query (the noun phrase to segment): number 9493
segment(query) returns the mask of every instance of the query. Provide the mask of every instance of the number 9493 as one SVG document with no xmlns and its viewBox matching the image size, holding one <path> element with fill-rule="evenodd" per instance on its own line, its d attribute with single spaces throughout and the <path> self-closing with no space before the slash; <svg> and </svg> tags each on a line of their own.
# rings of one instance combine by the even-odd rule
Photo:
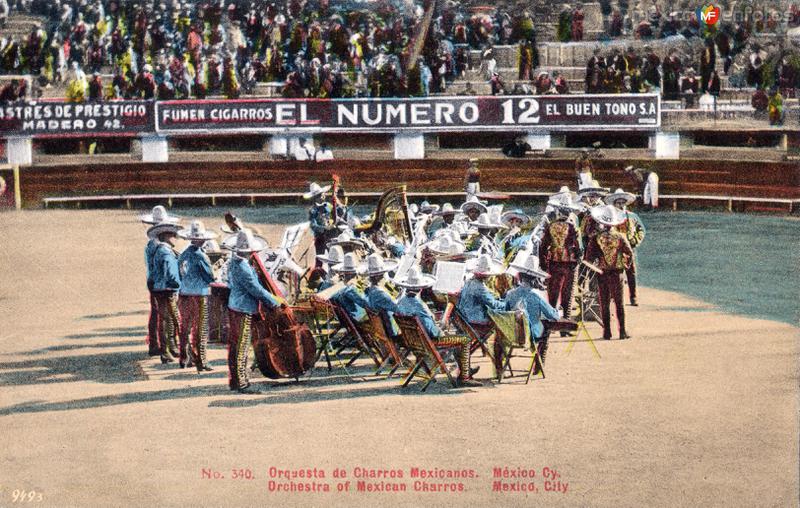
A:
<svg viewBox="0 0 800 508">
<path fill-rule="evenodd" d="M 12 503 L 24 503 L 41 502 L 43 499 L 43 495 L 41 492 L 33 491 L 34 490 L 28 491 L 19 489 L 15 489 L 12 493 Z"/>
</svg>

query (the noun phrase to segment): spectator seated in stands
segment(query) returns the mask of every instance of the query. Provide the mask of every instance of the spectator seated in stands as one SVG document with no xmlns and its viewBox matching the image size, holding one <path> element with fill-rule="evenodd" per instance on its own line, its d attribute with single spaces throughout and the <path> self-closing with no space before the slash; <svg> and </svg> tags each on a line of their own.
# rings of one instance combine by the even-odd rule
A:
<svg viewBox="0 0 800 508">
<path fill-rule="evenodd" d="M 754 116 L 757 118 L 763 118 L 767 111 L 769 104 L 769 98 L 766 93 L 763 89 L 759 88 L 753 94 L 751 100 L 751 104 L 754 109 Z"/>
<path fill-rule="evenodd" d="M 508 157 L 517 158 L 524 158 L 527 151 L 531 150 L 531 147 L 521 136 L 516 138 L 510 143 L 504 146 L 502 150 L 503 154 Z"/>
<path fill-rule="evenodd" d="M 319 149 L 315 152 L 314 157 L 314 161 L 319 162 L 333 160 L 334 158 L 332 151 L 328 145 L 322 142 Z"/>
<path fill-rule="evenodd" d="M 686 73 L 686 75 L 681 82 L 681 93 L 685 101 L 685 108 L 690 109 L 694 108 L 699 88 L 699 83 L 695 76 L 695 72 L 693 68 L 689 68 Z"/>
<path fill-rule="evenodd" d="M 784 111 L 783 98 L 778 87 L 773 87 L 771 90 L 768 102 L 768 115 L 771 126 L 779 126 L 783 125 L 784 119 Z"/>
</svg>

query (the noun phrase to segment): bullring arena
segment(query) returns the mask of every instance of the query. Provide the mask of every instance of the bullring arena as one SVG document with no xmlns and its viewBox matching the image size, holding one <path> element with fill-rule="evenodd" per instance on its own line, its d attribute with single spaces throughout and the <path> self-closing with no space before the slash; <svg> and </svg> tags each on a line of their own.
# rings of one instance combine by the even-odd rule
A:
<svg viewBox="0 0 800 508">
<path fill-rule="evenodd" d="M 281 76 L 268 73 L 246 86 L 247 69 L 275 54 L 247 47 L 234 59 L 242 91 L 234 98 L 224 80 L 201 97 L 195 84 L 184 98 L 177 78 L 171 96 L 120 95 L 97 102 L 75 100 L 74 74 L 59 80 L 44 55 L 40 70 L 22 48 L 14 67 L 0 57 L 0 84 L 28 82 L 30 93 L 0 105 L 0 445 L 0 506 L 786 506 L 800 505 L 797 276 L 800 191 L 800 106 L 780 62 L 795 62 L 800 14 L 785 1 L 761 7 L 791 15 L 761 25 L 722 2 L 720 33 L 751 27 L 737 54 L 715 38 L 720 93 L 670 96 L 664 67 L 657 87 L 616 90 L 591 89 L 591 55 L 655 54 L 664 62 L 677 46 L 684 67 L 709 70 L 692 2 L 592 2 L 566 7 L 548 2 L 332 2 L 332 13 L 310 17 L 320 2 L 233 2 L 216 18 L 214 5 L 143 6 L 158 24 L 172 12 L 231 35 L 251 22 L 250 10 L 277 26 L 315 30 L 312 20 L 321 18 L 330 73 L 343 72 L 335 48 L 336 20 L 357 36 L 361 14 L 373 22 L 397 15 L 406 33 L 402 48 L 389 42 L 364 53 L 365 75 L 354 79 L 354 93 L 329 96 L 311 86 L 292 97 L 293 80 L 311 60 L 293 64 L 291 36 Z M 12 2 L 0 35 L 21 42 L 41 28 L 50 40 L 77 35 L 37 2 Z M 204 313 L 194 315 L 170 289 L 159 286 L 174 267 L 183 291 L 190 286 L 189 260 L 152 262 L 192 251 L 209 260 L 212 279 Z M 547 288 L 561 273 L 552 252 L 553 224 L 571 224 L 577 250 L 570 262 L 569 297 L 551 306 Z M 363 320 L 341 295 L 350 290 L 367 296 L 374 285 L 384 288 L 398 308 Z M 763 58 L 782 100 L 780 121 L 757 108 L 753 95 L 774 88 L 751 77 L 752 54 Z M 408 52 L 435 71 L 430 90 L 411 92 Z M 611 278 L 622 287 L 624 326 L 614 304 L 603 328 L 603 289 Z M 603 234 L 632 249 L 618 267 L 604 258 Z M 544 72 L 566 78 L 570 93 L 537 89 Z M 409 298 L 431 309 L 436 337 L 419 313 L 405 320 Z M 173 356 L 173 343 L 199 318 L 199 337 Z M 118 64 L 109 47 L 96 76 L 111 83 Z M 513 291 L 535 293 L 542 315 L 512 302 Z M 391 94 L 383 80 L 396 58 L 403 85 Z M 465 295 L 482 283 L 492 296 L 481 305 L 468 306 Z M 70 1 L 75 24 L 92 23 L 94 10 Z M 455 69 L 440 77 L 432 59 L 448 57 L 449 40 Z M 237 290 L 261 295 L 253 311 L 244 311 Z M 240 282 L 234 264 L 252 272 L 257 289 Z M 631 302 L 629 271 L 634 253 L 638 296 Z M 203 38 L 203 60 L 225 53 Z M 178 301 L 175 329 L 169 329 L 171 297 Z M 521 35 L 531 12 L 536 35 Z M 88 50 L 80 67 L 88 74 L 94 60 Z M 107 19 L 124 19 L 103 0 Z M 249 351 L 242 373 L 235 349 Z M 485 28 L 509 19 L 509 32 Z M 439 38 L 442 50 L 430 52 L 429 38 Z M 466 40 L 460 43 L 459 19 L 466 23 Z M 248 313 L 252 327 L 234 327 Z M 532 46 L 539 64 L 524 61 Z M 361 55 L 356 36 L 349 59 Z M 151 240 L 161 254 L 144 253 Z"/>
</svg>

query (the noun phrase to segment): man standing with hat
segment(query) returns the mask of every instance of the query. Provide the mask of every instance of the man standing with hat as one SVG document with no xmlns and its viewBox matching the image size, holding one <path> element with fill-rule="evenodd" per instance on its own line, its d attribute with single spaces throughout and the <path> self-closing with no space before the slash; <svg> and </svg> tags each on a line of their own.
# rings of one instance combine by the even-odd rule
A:
<svg viewBox="0 0 800 508">
<path fill-rule="evenodd" d="M 215 280 L 210 260 L 202 248 L 207 241 L 214 239 L 217 235 L 211 231 L 207 231 L 201 221 L 196 220 L 191 223 L 190 228 L 179 231 L 178 236 L 191 242 L 178 258 L 178 263 L 181 275 L 181 285 L 178 302 L 181 317 L 180 338 L 180 368 L 187 366 L 187 347 L 191 334 L 191 355 L 188 355 L 188 365 L 193 361 L 199 372 L 213 370 L 208 365 L 206 351 L 209 333 L 208 316 L 208 298 L 210 294 L 209 285 Z"/>
<path fill-rule="evenodd" d="M 551 276 L 539 268 L 539 257 L 530 254 L 521 265 L 512 264 L 508 267 L 515 270 L 518 274 L 519 285 L 505 295 L 506 310 L 512 311 L 518 308 L 524 309 L 529 325 L 533 342 L 532 347 L 536 347 L 542 365 L 544 364 L 548 343 L 548 337 L 545 333 L 544 327 L 541 321 L 543 317 L 549 320 L 555 321 L 559 319 L 559 315 L 556 309 L 542 298 L 534 289 Z M 536 374 L 540 370 L 537 365 Z"/>
<path fill-rule="evenodd" d="M 639 216 L 635 213 L 627 210 L 627 206 L 635 200 L 635 196 L 619 188 L 604 199 L 607 204 L 613 204 L 622 214 L 625 220 L 615 229 L 627 239 L 633 253 L 629 263 L 625 269 L 625 273 L 629 291 L 630 305 L 634 306 L 638 306 L 637 296 L 636 267 L 636 260 L 635 251 L 644 239 L 646 232 L 645 228 Z"/>
<path fill-rule="evenodd" d="M 607 340 L 611 340 L 610 309 L 610 300 L 614 300 L 620 339 L 627 339 L 631 337 L 626 333 L 625 322 L 625 316 L 621 275 L 632 257 L 633 253 L 627 240 L 613 228 L 623 223 L 625 219 L 620 211 L 612 205 L 592 207 L 591 214 L 598 225 L 598 234 L 592 238 L 586 250 L 585 259 L 590 262 L 595 262 L 602 273 L 598 274 L 599 296 L 604 333 L 603 338 Z"/>
<path fill-rule="evenodd" d="M 592 208 L 603 204 L 603 199 L 609 192 L 608 188 L 601 187 L 597 181 L 593 180 L 591 186 L 578 190 L 578 194 L 583 210 L 578 215 L 578 226 L 581 237 L 582 246 L 586 247 L 596 233 L 596 224 L 590 212 Z"/>
<path fill-rule="evenodd" d="M 252 338 L 252 320 L 254 315 L 258 313 L 258 304 L 260 303 L 271 309 L 279 306 L 281 303 L 261 285 L 254 270 L 249 262 L 249 257 L 254 253 L 266 249 L 267 245 L 264 240 L 253 235 L 249 229 L 243 229 L 237 233 L 236 242 L 233 248 L 234 254 L 231 260 L 228 275 L 230 294 L 228 303 L 229 311 L 228 361 L 229 377 L 229 389 L 244 393 L 259 393 L 250 386 L 248 375 L 248 352 Z"/>
<path fill-rule="evenodd" d="M 326 201 L 326 194 L 329 190 L 330 186 L 320 186 L 316 182 L 312 182 L 308 192 L 303 195 L 304 199 L 314 201 L 308 212 L 310 227 L 314 236 L 314 243 L 316 254 L 324 253 L 327 240 L 335 229 L 333 221 L 333 217 L 332 204 Z M 321 267 L 321 261 L 317 259 L 315 268 Z"/>
<path fill-rule="evenodd" d="M 421 274 L 419 267 L 415 265 L 411 267 L 407 276 L 399 280 L 397 284 L 405 289 L 405 295 L 398 301 L 396 314 L 417 317 L 430 338 L 438 345 L 459 345 L 458 355 L 459 373 L 457 381 L 458 385 L 464 387 L 472 387 L 483 386 L 480 382 L 473 380 L 472 376 L 479 370 L 470 368 L 470 337 L 454 335 L 444 335 L 435 321 L 434 315 L 419 295 L 421 290 L 433 286 L 436 279 L 432 276 Z"/>
<path fill-rule="evenodd" d="M 370 285 L 365 291 L 369 309 L 379 314 L 384 324 L 385 330 L 393 337 L 399 337 L 400 331 L 393 318 L 394 313 L 397 312 L 397 303 L 385 288 L 384 284 L 386 280 L 385 273 L 396 270 L 398 263 L 393 260 L 385 260 L 377 253 L 373 253 L 367 257 L 366 263 L 363 269 L 363 273 L 369 277 Z"/>
<path fill-rule="evenodd" d="M 158 338 L 158 309 L 155 295 L 153 292 L 152 261 L 158 246 L 158 239 L 148 233 L 148 241 L 145 248 L 145 261 L 147 277 L 147 285 L 149 293 L 150 309 L 148 324 L 148 334 L 146 340 L 148 347 L 150 356 L 156 356 L 160 355 L 160 348 Z M 153 208 L 150 214 L 144 214 L 139 217 L 142 222 L 149 225 L 159 224 L 163 222 L 176 224 L 180 221 L 180 217 L 169 215 L 164 206 L 158 205 Z"/>
<path fill-rule="evenodd" d="M 151 227 L 148 231 L 148 235 L 157 239 L 158 244 L 152 258 L 151 273 L 153 284 L 153 291 L 159 313 L 159 323 L 158 336 L 162 363 L 172 363 L 177 352 L 175 348 L 175 336 L 179 329 L 180 320 L 177 305 L 177 292 L 180 288 L 181 284 L 177 257 L 173 249 L 179 227 L 175 223 L 163 222 Z"/>
<path fill-rule="evenodd" d="M 563 310 L 563 317 L 568 320 L 571 314 L 572 296 L 577 268 L 582 254 L 577 230 L 573 221 L 570 220 L 571 214 L 579 208 L 574 204 L 572 193 L 566 189 L 550 197 L 548 205 L 555 208 L 555 217 L 545 228 L 538 254 L 540 265 L 546 267 L 550 275 L 547 286 L 549 304 L 556 308 L 560 305 Z M 568 335 L 568 332 L 562 332 L 562 336 Z"/>
</svg>

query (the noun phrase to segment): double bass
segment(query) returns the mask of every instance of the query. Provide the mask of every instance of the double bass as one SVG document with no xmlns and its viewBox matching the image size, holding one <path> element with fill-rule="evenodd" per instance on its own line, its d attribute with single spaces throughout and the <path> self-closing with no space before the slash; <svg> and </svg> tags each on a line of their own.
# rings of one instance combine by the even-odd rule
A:
<svg viewBox="0 0 800 508">
<path fill-rule="evenodd" d="M 253 320 L 253 345 L 259 369 L 264 376 L 271 379 L 288 378 L 297 378 L 313 368 L 316 358 L 316 342 L 307 325 L 297 321 L 290 306 L 281 306 L 265 313 L 263 307 L 258 308 L 261 319 Z M 283 296 L 278 286 L 267 271 L 258 255 L 254 253 L 250 259 L 260 283 L 272 294 L 282 300 Z"/>
</svg>

